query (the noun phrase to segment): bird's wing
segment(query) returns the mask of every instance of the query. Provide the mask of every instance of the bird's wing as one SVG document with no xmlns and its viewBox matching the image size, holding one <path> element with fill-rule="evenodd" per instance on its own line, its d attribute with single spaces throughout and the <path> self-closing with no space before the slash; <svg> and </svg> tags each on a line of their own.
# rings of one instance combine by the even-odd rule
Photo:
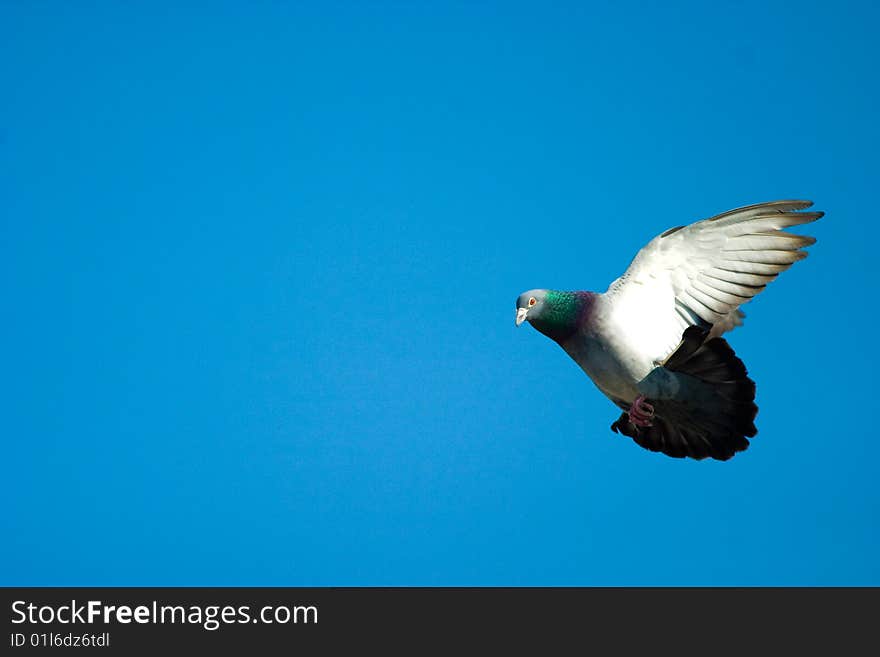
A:
<svg viewBox="0 0 880 657">
<path fill-rule="evenodd" d="M 780 273 L 808 254 L 801 249 L 815 243 L 815 238 L 789 233 L 783 229 L 818 220 L 824 213 L 803 211 L 812 205 L 811 201 L 789 200 L 763 203 L 740 208 L 685 226 L 672 228 L 654 238 L 636 256 L 624 274 L 610 285 L 606 293 L 615 324 L 626 331 L 628 339 L 636 341 L 658 361 L 665 359 L 679 345 L 684 328 L 693 325 L 713 324 L 711 338 L 742 324 L 740 305 L 749 301 Z"/>
</svg>

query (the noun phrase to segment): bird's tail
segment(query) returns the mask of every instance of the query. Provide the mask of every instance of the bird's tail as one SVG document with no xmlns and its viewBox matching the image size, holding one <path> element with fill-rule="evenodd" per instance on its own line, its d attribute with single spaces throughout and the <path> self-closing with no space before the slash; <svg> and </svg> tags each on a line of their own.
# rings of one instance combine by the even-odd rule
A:
<svg viewBox="0 0 880 657">
<path fill-rule="evenodd" d="M 746 368 L 725 340 L 717 337 L 706 340 L 711 328 L 692 326 L 685 330 L 681 344 L 662 366 L 655 368 L 638 387 L 645 388 L 647 400 L 655 408 L 650 427 L 638 427 L 631 422 L 626 412 L 611 428 L 633 438 L 642 447 L 676 457 L 728 459 L 749 446 L 749 438 L 757 434 L 754 422 L 758 409 L 755 403 L 755 384 L 748 376 Z"/>
</svg>

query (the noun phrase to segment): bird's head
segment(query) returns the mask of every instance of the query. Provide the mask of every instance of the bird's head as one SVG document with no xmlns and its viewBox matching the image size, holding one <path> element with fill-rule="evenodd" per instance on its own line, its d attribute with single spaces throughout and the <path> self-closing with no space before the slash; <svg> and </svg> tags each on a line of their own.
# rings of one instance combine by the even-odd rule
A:
<svg viewBox="0 0 880 657">
<path fill-rule="evenodd" d="M 543 289 L 534 289 L 523 293 L 517 298 L 516 307 L 516 317 L 515 322 L 517 327 L 527 320 L 530 321 L 539 320 L 548 304 L 547 303 L 548 291 Z"/>
</svg>

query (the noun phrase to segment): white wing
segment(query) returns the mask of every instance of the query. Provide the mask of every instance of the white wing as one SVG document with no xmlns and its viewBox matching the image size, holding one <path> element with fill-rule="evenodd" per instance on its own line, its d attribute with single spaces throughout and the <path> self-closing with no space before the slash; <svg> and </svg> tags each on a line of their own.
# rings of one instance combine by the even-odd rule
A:
<svg viewBox="0 0 880 657">
<path fill-rule="evenodd" d="M 812 222 L 823 216 L 823 212 L 800 212 L 813 204 L 809 201 L 792 200 L 763 203 L 740 208 L 682 227 L 673 228 L 656 237 L 638 253 L 624 274 L 610 285 L 606 295 L 609 301 L 614 325 L 625 334 L 625 339 L 642 353 L 649 354 L 657 363 L 666 359 L 680 343 L 682 333 L 687 326 L 708 323 L 713 325 L 711 336 L 719 335 L 741 324 L 743 315 L 737 308 L 757 294 L 780 273 L 808 254 L 801 249 L 815 243 L 815 238 L 784 232 L 784 228 Z"/>
</svg>

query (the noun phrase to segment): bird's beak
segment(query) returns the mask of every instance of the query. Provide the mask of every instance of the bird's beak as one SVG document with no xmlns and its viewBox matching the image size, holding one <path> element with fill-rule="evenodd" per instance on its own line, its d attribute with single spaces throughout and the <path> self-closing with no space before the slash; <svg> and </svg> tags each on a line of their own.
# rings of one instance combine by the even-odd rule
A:
<svg viewBox="0 0 880 657">
<path fill-rule="evenodd" d="M 516 326 L 520 326 L 526 319 L 528 314 L 528 308 L 519 308 L 517 310 L 515 322 Z"/>
</svg>

